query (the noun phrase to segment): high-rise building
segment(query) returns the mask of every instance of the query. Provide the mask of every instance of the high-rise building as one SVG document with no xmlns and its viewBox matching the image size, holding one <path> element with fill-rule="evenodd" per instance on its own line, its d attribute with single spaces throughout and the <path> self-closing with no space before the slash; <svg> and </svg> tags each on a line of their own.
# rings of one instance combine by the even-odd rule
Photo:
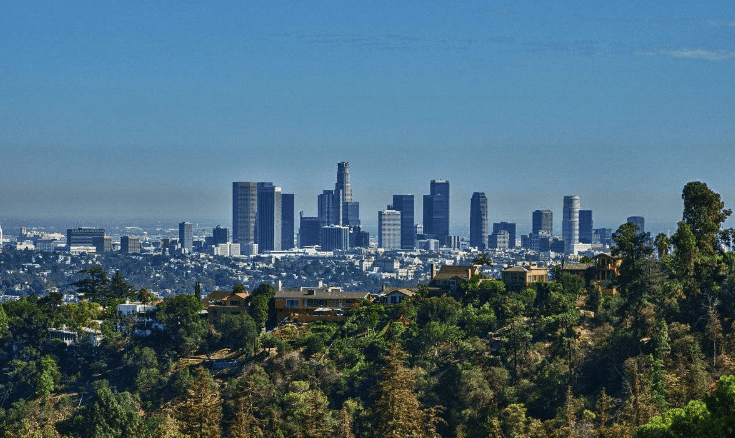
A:
<svg viewBox="0 0 735 438">
<path fill-rule="evenodd" d="M 281 249 L 282 225 L 282 196 L 281 188 L 275 186 L 269 182 L 260 182 L 257 186 L 256 241 L 260 252 L 267 251 L 278 251 Z"/>
<path fill-rule="evenodd" d="M 214 246 L 220 245 L 221 244 L 225 244 L 230 242 L 229 229 L 225 227 L 218 226 L 213 229 L 213 238 L 212 242 Z"/>
<path fill-rule="evenodd" d="M 193 247 L 193 227 L 192 223 L 186 222 L 180 222 L 179 225 L 179 242 L 181 246 L 182 251 L 188 253 L 192 253 Z"/>
<path fill-rule="evenodd" d="M 487 200 L 485 193 L 481 192 L 474 192 L 471 199 L 470 212 L 470 246 L 477 248 L 481 251 L 485 249 L 488 235 L 489 223 Z"/>
<path fill-rule="evenodd" d="M 414 218 L 415 220 L 414 195 L 393 195 L 392 209 L 400 212 L 401 216 L 401 223 L 400 228 L 401 238 L 400 249 L 415 249 L 416 239 L 415 228 Z"/>
<path fill-rule="evenodd" d="M 430 186 L 430 195 L 423 195 L 423 217 L 424 235 L 433 237 L 444 243 L 449 235 L 450 190 L 449 187 L 449 180 L 432 180 Z"/>
<path fill-rule="evenodd" d="M 612 228 L 602 228 L 598 229 L 593 229 L 593 243 L 599 243 L 603 245 L 608 247 L 612 245 Z"/>
<path fill-rule="evenodd" d="M 323 251 L 347 250 L 349 246 L 349 228 L 344 226 L 334 225 L 330 225 L 321 227 L 320 234 L 320 246 Z"/>
<path fill-rule="evenodd" d="M 259 251 L 281 250 L 282 226 L 282 192 L 280 187 L 274 186 L 272 182 L 233 182 L 233 243 L 239 243 L 241 251 L 249 244 L 257 244 Z"/>
<path fill-rule="evenodd" d="M 320 245 L 320 234 L 321 222 L 319 217 L 308 217 L 303 215 L 303 212 L 300 212 L 299 242 L 299 247 L 303 248 Z"/>
<path fill-rule="evenodd" d="M 378 234 L 379 241 L 378 246 L 385 249 L 401 249 L 401 213 L 395 210 L 387 209 L 378 212 L 379 231 Z"/>
<path fill-rule="evenodd" d="M 141 249 L 141 242 L 139 237 L 135 236 L 122 236 L 121 239 L 120 252 L 122 253 L 131 254 L 136 253 L 140 253 Z"/>
<path fill-rule="evenodd" d="M 579 210 L 579 243 L 591 244 L 593 237 L 593 225 L 592 210 Z"/>
<path fill-rule="evenodd" d="M 507 230 L 502 229 L 497 231 L 495 231 L 490 235 L 488 237 L 488 248 L 493 249 L 502 249 L 509 248 L 510 242 L 511 241 L 509 233 Z"/>
<path fill-rule="evenodd" d="M 232 237 L 233 243 L 241 243 L 241 250 L 243 245 L 251 243 L 256 243 L 256 236 L 255 231 L 256 221 L 257 205 L 258 183 L 254 182 L 233 182 L 233 222 L 232 220 L 233 233 Z"/>
<path fill-rule="evenodd" d="M 638 233 L 641 234 L 645 233 L 645 219 L 641 216 L 632 216 L 627 218 L 626 222 L 635 224 L 638 228 Z"/>
<path fill-rule="evenodd" d="M 535 210 L 532 214 L 532 234 L 541 234 L 542 230 L 544 232 L 549 236 L 553 236 L 553 212 L 550 210 Z"/>
<path fill-rule="evenodd" d="M 339 162 L 338 165 L 337 181 L 335 185 L 335 192 L 341 192 L 341 198 L 342 202 L 352 202 L 352 192 L 349 173 L 349 162 Z"/>
<path fill-rule="evenodd" d="M 341 219 L 341 225 L 351 227 L 360 225 L 359 214 L 359 203 L 353 201 L 352 194 L 352 190 L 350 181 L 349 162 L 338 162 L 337 181 L 335 185 L 334 193 L 340 197 Z"/>
<path fill-rule="evenodd" d="M 508 241 L 507 248 L 516 248 L 516 223 L 501 222 L 499 223 L 493 223 L 493 234 L 498 234 L 502 231 L 506 231 L 508 234 Z"/>
<path fill-rule="evenodd" d="M 579 221 L 580 197 L 572 195 L 564 197 L 562 227 L 562 235 L 565 245 L 565 252 L 572 253 L 574 252 L 574 245 L 579 244 Z"/>
<path fill-rule="evenodd" d="M 82 227 L 74 229 L 67 229 L 67 247 L 70 248 L 76 246 L 96 246 L 94 240 L 94 239 L 105 238 L 105 230 L 96 228 L 86 227 Z"/>
<path fill-rule="evenodd" d="M 342 217 L 343 209 L 343 204 L 341 198 L 340 192 L 336 192 L 333 190 L 324 190 L 318 197 L 318 216 L 323 226 L 332 225 L 342 225 L 343 223 Z"/>
<path fill-rule="evenodd" d="M 295 214 L 294 207 L 294 194 L 281 194 L 282 210 L 282 225 L 281 229 L 282 233 L 281 242 L 281 250 L 293 249 L 294 245 L 294 218 Z"/>
</svg>

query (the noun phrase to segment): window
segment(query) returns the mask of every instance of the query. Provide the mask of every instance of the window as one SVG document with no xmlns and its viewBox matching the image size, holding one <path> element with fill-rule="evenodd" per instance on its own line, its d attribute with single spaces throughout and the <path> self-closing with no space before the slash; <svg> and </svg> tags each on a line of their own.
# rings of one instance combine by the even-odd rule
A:
<svg viewBox="0 0 735 438">
<path fill-rule="evenodd" d="M 286 307 L 299 307 L 299 300 L 297 299 L 287 299 L 286 302 Z"/>
</svg>

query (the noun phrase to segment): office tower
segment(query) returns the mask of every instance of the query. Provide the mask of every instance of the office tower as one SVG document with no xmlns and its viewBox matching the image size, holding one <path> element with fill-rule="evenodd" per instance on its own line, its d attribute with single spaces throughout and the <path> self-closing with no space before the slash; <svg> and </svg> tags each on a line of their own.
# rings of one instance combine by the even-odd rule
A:
<svg viewBox="0 0 735 438">
<path fill-rule="evenodd" d="M 181 247 L 182 251 L 188 253 L 192 253 L 193 247 L 193 227 L 191 223 L 187 222 L 181 222 L 179 225 L 179 240 Z"/>
<path fill-rule="evenodd" d="M 599 229 L 593 229 L 593 243 L 599 243 L 605 246 L 612 246 L 612 228 L 601 228 Z"/>
<path fill-rule="evenodd" d="M 110 252 L 112 249 L 112 240 L 110 236 L 97 236 L 92 239 L 93 245 L 97 253 Z"/>
<path fill-rule="evenodd" d="M 337 225 L 321 226 L 320 235 L 320 246 L 323 251 L 346 250 L 348 249 L 349 239 L 349 228 L 347 227 Z"/>
<path fill-rule="evenodd" d="M 493 249 L 504 249 L 509 247 L 511 241 L 509 232 L 505 229 L 501 229 L 492 233 L 488 238 L 488 248 Z"/>
<path fill-rule="evenodd" d="M 493 234 L 497 234 L 501 231 L 506 231 L 508 234 L 508 241 L 507 248 L 516 248 L 516 223 L 499 222 L 501 223 L 493 223 Z"/>
<path fill-rule="evenodd" d="M 257 204 L 258 183 L 254 182 L 233 182 L 233 206 L 232 237 L 233 243 L 240 243 L 242 248 L 243 244 L 256 243 L 255 226 L 256 222 Z"/>
<path fill-rule="evenodd" d="M 74 246 L 95 246 L 94 239 L 97 238 L 104 238 L 105 234 L 105 229 L 100 229 L 88 227 L 81 227 L 74 229 L 67 229 L 67 247 L 70 248 Z"/>
<path fill-rule="evenodd" d="M 593 227 L 592 210 L 579 210 L 579 243 L 592 244 Z"/>
<path fill-rule="evenodd" d="M 342 215 L 343 211 L 343 205 L 340 192 L 336 192 L 333 190 L 324 190 L 318 197 L 318 216 L 323 226 L 332 225 L 343 225 Z"/>
<path fill-rule="evenodd" d="M 335 192 L 341 192 L 341 198 L 342 202 L 352 202 L 352 192 L 349 174 L 349 162 L 339 162 L 338 165 L 337 181 L 335 185 Z"/>
<path fill-rule="evenodd" d="M 535 210 L 532 214 L 532 234 L 539 234 L 543 231 L 549 236 L 553 236 L 553 214 L 551 210 Z"/>
<path fill-rule="evenodd" d="M 256 237 L 256 241 L 260 252 L 269 251 L 278 251 L 281 249 L 282 225 L 282 196 L 281 188 L 275 186 L 270 182 L 258 182 L 257 187 Z"/>
<path fill-rule="evenodd" d="M 627 218 L 626 222 L 635 224 L 638 228 L 638 233 L 641 234 L 645 233 L 645 221 L 643 217 L 641 216 L 632 216 Z"/>
<path fill-rule="evenodd" d="M 213 229 L 212 243 L 215 247 L 217 245 L 229 243 L 230 239 L 229 233 L 229 229 L 225 227 L 218 226 Z"/>
<path fill-rule="evenodd" d="M 320 245 L 320 234 L 321 222 L 319 217 L 311 217 L 303 216 L 303 210 L 300 214 L 299 239 L 299 247 L 302 248 Z"/>
<path fill-rule="evenodd" d="M 432 180 L 430 186 L 430 195 L 423 195 L 423 216 L 424 234 L 432 236 L 441 242 L 444 243 L 449 235 L 449 215 L 450 209 L 449 186 L 449 181 L 445 180 Z"/>
<path fill-rule="evenodd" d="M 481 192 L 474 192 L 471 198 L 470 215 L 470 246 L 477 248 L 481 251 L 485 249 L 486 245 L 486 241 L 488 234 L 489 222 L 487 200 L 485 193 Z"/>
<path fill-rule="evenodd" d="M 369 248 L 369 233 L 361 230 L 361 226 L 350 227 L 349 236 L 349 248 Z"/>
<path fill-rule="evenodd" d="M 293 249 L 294 245 L 294 194 L 281 194 L 282 210 L 282 225 L 281 250 Z"/>
<path fill-rule="evenodd" d="M 401 213 L 395 210 L 387 209 L 378 212 L 379 231 L 378 234 L 379 241 L 378 246 L 385 249 L 401 249 Z"/>
<path fill-rule="evenodd" d="M 354 202 L 352 196 L 352 190 L 350 181 L 349 166 L 349 162 L 340 162 L 338 164 L 337 181 L 335 185 L 334 193 L 340 197 L 341 209 L 341 225 L 350 227 L 360 225 L 359 214 L 359 202 Z"/>
<path fill-rule="evenodd" d="M 120 252 L 122 253 L 131 254 L 136 253 L 140 253 L 141 249 L 141 245 L 140 238 L 135 236 L 122 236 L 121 241 Z"/>
<path fill-rule="evenodd" d="M 2 250 L 3 242 L 3 235 L 2 226 L 0 222 L 0 251 Z"/>
<path fill-rule="evenodd" d="M 400 228 L 401 238 L 400 249 L 415 249 L 416 240 L 414 219 L 415 221 L 414 195 L 393 195 L 392 209 L 400 212 L 401 216 L 401 223 Z"/>
<path fill-rule="evenodd" d="M 562 237 L 565 243 L 565 252 L 570 253 L 574 253 L 574 247 L 579 241 L 579 220 L 580 198 L 579 196 L 565 196 L 563 206 L 562 231 Z"/>
</svg>

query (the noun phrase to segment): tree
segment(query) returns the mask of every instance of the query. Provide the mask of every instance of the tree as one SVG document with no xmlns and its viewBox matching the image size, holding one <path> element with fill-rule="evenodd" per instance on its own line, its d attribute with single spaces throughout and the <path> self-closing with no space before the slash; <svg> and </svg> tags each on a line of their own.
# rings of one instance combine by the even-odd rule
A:
<svg viewBox="0 0 735 438">
<path fill-rule="evenodd" d="M 258 336 L 258 330 L 255 322 L 252 317 L 243 313 L 238 314 L 225 314 L 217 325 L 217 328 L 221 334 L 221 339 L 220 341 L 222 345 L 231 348 L 241 350 L 250 356 L 255 350 L 255 343 Z"/>
<path fill-rule="evenodd" d="M 671 244 L 670 240 L 666 234 L 662 233 L 658 233 L 654 240 L 654 245 L 657 250 L 659 260 L 663 260 L 667 256 L 669 252 L 669 248 Z"/>
<path fill-rule="evenodd" d="M 182 294 L 165 300 L 158 306 L 157 313 L 157 318 L 164 326 L 164 331 L 171 339 L 171 346 L 181 354 L 187 357 L 194 353 L 201 345 L 207 332 L 206 325 L 199 313 L 203 308 L 201 302 L 194 295 Z"/>
<path fill-rule="evenodd" d="M 689 226 L 697 241 L 697 246 L 702 253 L 714 254 L 718 249 L 720 227 L 731 214 L 732 210 L 724 208 L 724 203 L 721 199 L 720 195 L 712 191 L 704 182 L 690 182 L 685 185 L 682 196 L 684 202 L 683 221 Z"/>
<path fill-rule="evenodd" d="M 418 398 L 415 393 L 416 379 L 415 371 L 405 367 L 404 363 L 406 354 L 395 343 L 389 350 L 375 393 L 376 398 L 374 410 L 374 417 L 377 422 L 375 429 L 379 436 L 387 438 L 422 437 L 438 437 L 436 426 L 438 418 L 432 410 L 423 410 Z"/>
<path fill-rule="evenodd" d="M 175 407 L 178 415 L 178 419 L 181 431 L 193 438 L 213 438 L 221 436 L 222 407 L 219 388 L 207 370 L 202 367 L 197 367 L 194 372 L 193 379 L 183 398 L 179 399 Z"/>
<path fill-rule="evenodd" d="M 115 299 L 122 300 L 135 298 L 134 297 L 133 287 L 125 281 L 125 278 L 118 269 L 113 276 L 108 287 L 110 296 Z"/>
<path fill-rule="evenodd" d="M 142 419 L 138 413 L 140 406 L 138 397 L 128 392 L 115 392 L 106 380 L 101 380 L 93 383 L 94 393 L 94 402 L 82 414 L 81 423 L 83 437 L 95 438 L 100 437 L 123 437 L 141 436 L 143 431 Z"/>
<path fill-rule="evenodd" d="M 105 307 L 109 305 L 115 297 L 110 294 L 109 287 L 110 282 L 104 269 L 100 266 L 96 266 L 91 268 L 79 270 L 78 274 L 85 274 L 89 276 L 73 283 L 71 285 L 76 287 L 78 295 L 87 300 L 97 302 Z"/>
</svg>

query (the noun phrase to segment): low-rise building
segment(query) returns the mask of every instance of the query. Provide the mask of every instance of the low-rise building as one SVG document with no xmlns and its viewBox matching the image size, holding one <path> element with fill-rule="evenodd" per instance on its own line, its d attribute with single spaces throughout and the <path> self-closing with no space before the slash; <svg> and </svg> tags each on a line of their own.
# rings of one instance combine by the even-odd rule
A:
<svg viewBox="0 0 735 438">
<path fill-rule="evenodd" d="M 137 336 L 147 336 L 151 335 L 153 330 L 163 330 L 163 324 L 154 318 L 153 314 L 158 307 L 155 305 L 149 305 L 138 302 L 127 302 L 118 306 L 117 311 L 120 321 L 117 327 L 117 332 L 122 332 L 130 330 Z"/>
<path fill-rule="evenodd" d="M 369 299 L 370 295 L 368 292 L 347 292 L 338 287 L 302 287 L 298 289 L 276 291 L 274 299 L 277 321 L 281 322 L 285 320 L 303 322 L 319 321 L 340 322 L 345 320 L 351 310 L 359 307 L 360 300 Z"/>
<path fill-rule="evenodd" d="M 470 279 L 474 276 L 479 275 L 479 267 L 475 265 L 467 266 L 455 266 L 447 265 L 441 266 L 437 273 L 435 264 L 431 264 L 431 278 L 428 287 L 431 293 L 441 292 L 454 293 L 462 282 Z"/>
<path fill-rule="evenodd" d="M 548 269 L 545 267 L 540 267 L 534 263 L 524 264 L 526 263 L 502 269 L 501 277 L 507 291 L 519 291 L 530 286 L 534 283 L 543 282 L 548 282 Z"/>
<path fill-rule="evenodd" d="M 215 324 L 221 321 L 222 317 L 226 314 L 232 314 L 249 313 L 248 298 L 250 294 L 246 292 L 220 291 L 214 291 L 206 297 L 202 299 L 202 303 L 207 311 L 207 319 L 211 324 Z"/>
</svg>

